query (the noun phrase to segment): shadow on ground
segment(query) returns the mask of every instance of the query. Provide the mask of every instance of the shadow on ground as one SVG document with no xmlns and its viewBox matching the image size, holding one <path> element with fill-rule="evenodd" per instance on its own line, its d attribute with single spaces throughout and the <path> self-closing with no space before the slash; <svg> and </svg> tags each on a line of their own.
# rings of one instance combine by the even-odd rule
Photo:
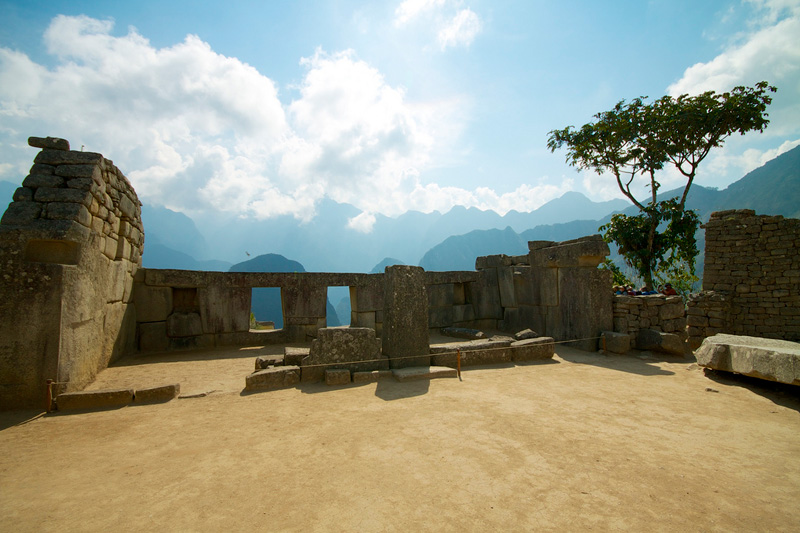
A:
<svg viewBox="0 0 800 533">
<path fill-rule="evenodd" d="M 392 379 L 378 380 L 375 395 L 383 400 L 388 401 L 398 400 L 408 398 L 424 395 L 428 393 L 430 386 L 430 380 L 426 379 L 407 382 L 398 382 Z"/>
<path fill-rule="evenodd" d="M 586 364 L 646 376 L 655 376 L 674 375 L 674 372 L 660 368 L 657 363 L 666 362 L 690 364 L 693 360 L 683 358 L 675 356 L 665 356 L 644 352 L 632 351 L 625 355 L 606 355 L 599 352 L 586 352 L 561 346 L 556 353 L 561 359 L 576 364 Z"/>
<path fill-rule="evenodd" d="M 800 412 L 800 387 L 761 379 L 728 372 L 720 371 L 704 368 L 703 370 L 706 377 L 710 380 L 721 385 L 744 387 L 752 392 L 769 400 L 778 405 Z"/>
</svg>

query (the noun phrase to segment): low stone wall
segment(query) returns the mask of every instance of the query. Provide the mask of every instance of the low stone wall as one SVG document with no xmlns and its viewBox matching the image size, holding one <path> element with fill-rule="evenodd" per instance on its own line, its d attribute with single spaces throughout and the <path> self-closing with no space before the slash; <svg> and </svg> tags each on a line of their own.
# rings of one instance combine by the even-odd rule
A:
<svg viewBox="0 0 800 533">
<path fill-rule="evenodd" d="M 687 320 L 683 299 L 679 296 L 652 295 L 642 296 L 614 295 L 613 300 L 613 331 L 618 333 L 629 334 L 634 340 L 640 329 L 649 329 L 665 333 L 675 333 L 685 340 Z"/>
<path fill-rule="evenodd" d="M 699 347 L 704 338 L 719 333 L 781 339 L 792 341 L 800 340 L 800 220 L 774 216 L 758 216 L 751 210 L 714 212 L 705 226 L 706 240 L 703 291 L 691 297 L 688 303 L 690 345 L 693 349 Z"/>
<path fill-rule="evenodd" d="M 138 199 L 128 180 L 111 162 L 98 153 L 71 151 L 65 139 L 31 137 L 28 144 L 41 149 L 28 175 L 16 191 L 0 222 L 0 262 L 3 266 L 0 292 L 0 409 L 44 406 L 44 379 L 56 380 L 55 393 L 83 389 L 110 361 L 135 348 L 135 321 L 130 304 L 134 274 L 140 265 L 144 236 Z"/>
</svg>

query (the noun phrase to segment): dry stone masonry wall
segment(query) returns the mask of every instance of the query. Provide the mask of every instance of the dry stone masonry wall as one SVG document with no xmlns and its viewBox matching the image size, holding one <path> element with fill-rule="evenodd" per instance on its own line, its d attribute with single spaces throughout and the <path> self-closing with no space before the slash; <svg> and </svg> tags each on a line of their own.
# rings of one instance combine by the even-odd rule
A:
<svg viewBox="0 0 800 533">
<path fill-rule="evenodd" d="M 794 341 L 800 340 L 800 220 L 774 216 L 758 216 L 751 210 L 714 212 L 704 226 L 706 234 L 705 267 L 702 292 L 691 297 L 688 303 L 688 329 L 691 348 L 698 348 L 704 338 L 720 333 L 789 340 Z"/>
<path fill-rule="evenodd" d="M 56 393 L 83 388 L 110 361 L 133 348 L 135 344 L 135 320 L 130 302 L 134 275 L 140 265 L 144 240 L 140 203 L 128 180 L 112 163 L 100 154 L 70 150 L 65 139 L 31 137 L 28 144 L 40 150 L 30 171 L 0 220 L 0 261 L 4 267 L 0 283 L 0 324 L 0 406 L 41 406 L 44 379 L 57 381 Z"/>
</svg>

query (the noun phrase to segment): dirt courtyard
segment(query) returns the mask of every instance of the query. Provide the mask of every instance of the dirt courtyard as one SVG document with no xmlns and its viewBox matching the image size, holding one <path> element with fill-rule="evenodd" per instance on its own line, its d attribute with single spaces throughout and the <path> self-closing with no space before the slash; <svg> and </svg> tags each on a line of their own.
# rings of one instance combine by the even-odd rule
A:
<svg viewBox="0 0 800 533">
<path fill-rule="evenodd" d="M 652 531 L 800 531 L 800 393 L 793 389 L 745 379 L 705 373 L 688 359 L 658 358 L 644 354 L 606 356 L 558 346 L 553 361 L 468 369 L 458 378 L 400 384 L 392 380 L 338 388 L 316 385 L 243 395 L 244 378 L 265 348 L 132 359 L 103 372 L 92 388 L 158 385 L 180 381 L 184 398 L 163 404 L 75 414 L 0 413 L 0 531 L 474 531 L 619 530 Z"/>
</svg>

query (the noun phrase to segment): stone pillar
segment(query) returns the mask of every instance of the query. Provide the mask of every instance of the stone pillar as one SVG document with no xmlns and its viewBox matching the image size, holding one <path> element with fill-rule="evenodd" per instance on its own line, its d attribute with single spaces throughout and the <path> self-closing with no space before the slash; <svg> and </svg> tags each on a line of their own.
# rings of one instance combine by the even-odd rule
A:
<svg viewBox="0 0 800 533">
<path fill-rule="evenodd" d="M 382 334 L 383 342 L 383 353 L 389 357 L 391 368 L 401 368 L 411 366 L 430 366 L 428 327 L 428 301 L 426 292 L 424 271 L 421 267 L 400 265 L 386 267 L 385 272 L 384 299 L 384 318 Z M 423 357 L 406 358 L 415 354 Z"/>
</svg>

